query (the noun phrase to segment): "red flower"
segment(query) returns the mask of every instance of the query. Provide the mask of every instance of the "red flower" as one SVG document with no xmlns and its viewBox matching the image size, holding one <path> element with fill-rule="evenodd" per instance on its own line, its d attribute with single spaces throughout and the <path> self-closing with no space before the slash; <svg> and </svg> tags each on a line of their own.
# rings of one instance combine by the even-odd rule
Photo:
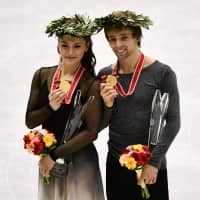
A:
<svg viewBox="0 0 200 200">
<path fill-rule="evenodd" d="M 39 142 L 34 142 L 35 147 L 34 150 L 34 154 L 36 155 L 40 155 L 40 154 L 44 148 L 44 146 L 45 146 L 43 142 L 37 141 Z"/>
<path fill-rule="evenodd" d="M 145 152 L 149 152 L 149 150 L 148 146 L 144 145 L 142 147 Z"/>
<path fill-rule="evenodd" d="M 28 136 L 26 134 L 23 138 L 23 139 L 25 143 L 26 144 L 30 143 L 30 140 Z"/>
<path fill-rule="evenodd" d="M 128 154 L 129 152 L 129 150 L 128 149 L 124 149 L 123 154 Z"/>
<path fill-rule="evenodd" d="M 144 166 L 145 164 L 145 162 L 141 160 L 140 160 L 137 162 L 138 166 Z"/>
</svg>

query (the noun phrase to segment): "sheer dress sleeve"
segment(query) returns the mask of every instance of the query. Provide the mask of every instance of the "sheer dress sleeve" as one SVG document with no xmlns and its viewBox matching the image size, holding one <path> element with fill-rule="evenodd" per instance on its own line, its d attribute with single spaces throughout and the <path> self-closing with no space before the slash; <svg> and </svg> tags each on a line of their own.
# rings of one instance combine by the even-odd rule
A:
<svg viewBox="0 0 200 200">
<path fill-rule="evenodd" d="M 31 129 L 42 124 L 45 120 L 49 118 L 54 111 L 53 111 L 49 105 L 48 97 L 48 93 L 44 94 L 43 85 L 45 85 L 46 84 L 42 84 L 41 73 L 45 74 L 43 75 L 44 77 L 50 75 L 46 72 L 48 72 L 48 70 L 42 70 L 42 68 L 41 68 L 37 70 L 34 75 L 32 81 L 30 94 L 27 106 L 26 115 L 26 123 L 27 127 Z M 41 103 L 41 98 L 45 99 L 45 103 Z"/>
</svg>

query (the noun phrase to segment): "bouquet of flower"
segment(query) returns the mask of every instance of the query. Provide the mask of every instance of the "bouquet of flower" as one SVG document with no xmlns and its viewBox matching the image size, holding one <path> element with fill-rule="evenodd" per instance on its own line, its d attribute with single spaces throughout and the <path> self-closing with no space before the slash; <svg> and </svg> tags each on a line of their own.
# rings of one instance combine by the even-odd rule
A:
<svg viewBox="0 0 200 200">
<path fill-rule="evenodd" d="M 120 164 L 130 170 L 134 170 L 136 172 L 138 179 L 141 175 L 142 169 L 145 164 L 150 160 L 150 156 L 151 154 L 147 146 L 139 144 L 135 144 L 137 145 L 131 145 L 126 147 L 121 155 L 119 159 Z M 150 198 L 150 195 L 147 187 L 145 183 L 143 182 L 141 185 L 141 189 L 142 197 L 146 199 Z"/>
<path fill-rule="evenodd" d="M 48 132 L 46 129 L 43 129 L 39 130 L 30 130 L 30 132 L 23 136 L 24 144 L 24 148 L 28 150 L 27 151 L 35 155 L 41 156 L 40 157 L 41 159 L 49 153 L 49 151 L 55 147 L 57 142 L 53 133 Z M 49 184 L 50 182 L 50 177 L 44 176 L 43 178 L 45 183 Z"/>
</svg>

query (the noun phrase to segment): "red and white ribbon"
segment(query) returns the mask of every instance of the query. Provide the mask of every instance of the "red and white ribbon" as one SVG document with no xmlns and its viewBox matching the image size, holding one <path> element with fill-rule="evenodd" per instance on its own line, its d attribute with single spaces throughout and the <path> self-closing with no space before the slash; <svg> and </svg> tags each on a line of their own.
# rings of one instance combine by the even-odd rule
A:
<svg viewBox="0 0 200 200">
<path fill-rule="evenodd" d="M 64 102 L 66 104 L 70 104 L 73 94 L 78 84 L 81 77 L 82 77 L 83 73 L 85 70 L 86 69 L 81 66 L 77 69 L 77 70 L 71 82 L 71 85 L 69 90 L 66 95 Z M 54 91 L 54 90 L 59 88 L 60 80 L 61 68 L 62 67 L 58 66 L 55 73 L 53 77 L 51 88 L 51 92 Z"/>
<path fill-rule="evenodd" d="M 116 87 L 117 90 L 120 95 L 125 97 L 126 96 L 132 95 L 134 91 L 138 80 L 143 66 L 144 60 L 144 54 L 141 53 L 140 58 L 139 56 L 139 60 L 137 64 L 134 72 L 130 83 L 129 86 L 128 92 L 125 92 L 122 86 L 119 82 L 119 81 L 117 82 Z M 116 76 L 117 75 L 118 77 L 118 71 L 117 66 L 113 69 L 112 74 L 112 75 Z"/>
</svg>

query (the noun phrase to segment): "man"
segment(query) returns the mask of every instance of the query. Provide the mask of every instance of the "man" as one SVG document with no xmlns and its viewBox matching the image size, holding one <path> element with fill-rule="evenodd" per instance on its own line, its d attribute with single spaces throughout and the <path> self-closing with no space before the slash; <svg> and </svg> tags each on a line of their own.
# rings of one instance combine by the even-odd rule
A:
<svg viewBox="0 0 200 200">
<path fill-rule="evenodd" d="M 109 125 L 109 133 L 108 152 L 106 168 L 106 184 L 107 200 L 114 200 L 122 199 L 131 200 L 142 199 L 140 186 L 143 181 L 147 184 L 150 195 L 150 199 L 155 200 L 169 200 L 166 162 L 165 155 L 180 128 L 179 97 L 175 72 L 168 66 L 158 61 L 143 54 L 140 48 L 142 35 L 142 28 L 148 28 L 152 23 L 148 17 L 142 15 L 138 15 L 130 11 L 117 11 L 105 17 L 95 19 L 98 25 L 104 29 L 105 35 L 111 48 L 117 57 L 117 63 L 103 69 L 98 73 L 102 80 L 101 87 L 101 95 L 104 102 L 104 113 L 101 125 L 101 130 Z M 144 167 L 140 178 L 137 178 L 135 172 L 120 166 L 119 159 L 120 154 L 122 154 L 125 147 L 134 144 L 140 144 L 147 145 L 148 141 L 152 102 L 156 89 L 160 89 L 161 93 L 169 93 L 169 105 L 166 117 L 166 123 L 161 135 L 157 144 L 153 149 L 150 161 Z"/>
</svg>

